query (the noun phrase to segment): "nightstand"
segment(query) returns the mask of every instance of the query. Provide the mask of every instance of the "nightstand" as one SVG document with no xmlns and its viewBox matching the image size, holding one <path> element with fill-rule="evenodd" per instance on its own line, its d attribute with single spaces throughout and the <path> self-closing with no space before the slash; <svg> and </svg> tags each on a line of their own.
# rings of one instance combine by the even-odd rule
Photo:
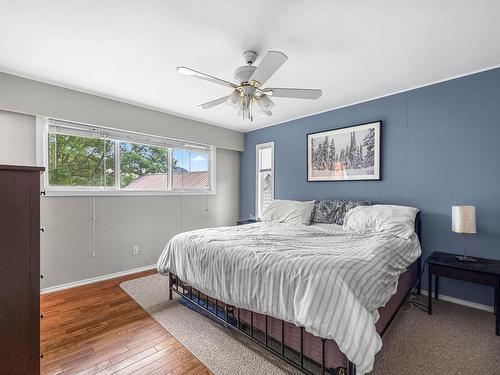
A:
<svg viewBox="0 0 500 375">
<path fill-rule="evenodd" d="M 243 220 L 239 220 L 235 223 L 238 225 L 242 225 L 256 223 L 260 221 L 257 219 L 241 219 Z"/>
<path fill-rule="evenodd" d="M 428 268 L 428 313 L 432 315 L 432 291 L 433 287 L 432 278 L 434 276 L 435 299 L 438 300 L 439 277 L 441 276 L 494 287 L 495 305 L 494 303 L 495 323 L 495 333 L 500 336 L 500 261 L 474 257 L 478 262 L 461 262 L 456 259 L 457 254 L 453 254 L 440 252 L 434 252 L 426 261 Z"/>
</svg>

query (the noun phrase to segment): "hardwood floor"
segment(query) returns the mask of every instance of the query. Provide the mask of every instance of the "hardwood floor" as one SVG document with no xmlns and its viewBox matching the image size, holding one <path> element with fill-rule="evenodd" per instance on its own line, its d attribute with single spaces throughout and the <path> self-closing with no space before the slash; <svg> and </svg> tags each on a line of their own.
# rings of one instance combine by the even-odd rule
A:
<svg viewBox="0 0 500 375">
<path fill-rule="evenodd" d="M 123 281 L 148 275 L 156 271 L 148 271 L 89 285 L 43 295 L 41 297 L 41 310 L 44 316 L 41 326 L 41 346 L 44 357 L 41 361 L 41 374 L 130 374 L 207 375 L 211 373 L 204 365 L 128 296 L 118 285 Z"/>
</svg>

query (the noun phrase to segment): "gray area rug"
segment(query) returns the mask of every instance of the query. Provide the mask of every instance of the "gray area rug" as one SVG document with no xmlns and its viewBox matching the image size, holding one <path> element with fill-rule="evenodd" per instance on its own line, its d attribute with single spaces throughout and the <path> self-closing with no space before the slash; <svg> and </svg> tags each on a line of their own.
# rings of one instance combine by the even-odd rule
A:
<svg viewBox="0 0 500 375">
<path fill-rule="evenodd" d="M 437 301 L 434 306 L 432 317 L 414 307 L 409 311 L 409 304 L 403 307 L 384 336 L 382 350 L 377 356 L 374 369 L 371 374 L 381 375 L 444 374 L 485 374 L 500 375 L 500 337 L 494 335 L 494 314 L 440 301 Z M 122 289 L 212 371 L 217 375 L 300 374 L 297 370 L 266 351 L 246 338 L 181 305 L 178 296 L 168 302 L 168 278 L 157 274 L 121 283 Z"/>
</svg>

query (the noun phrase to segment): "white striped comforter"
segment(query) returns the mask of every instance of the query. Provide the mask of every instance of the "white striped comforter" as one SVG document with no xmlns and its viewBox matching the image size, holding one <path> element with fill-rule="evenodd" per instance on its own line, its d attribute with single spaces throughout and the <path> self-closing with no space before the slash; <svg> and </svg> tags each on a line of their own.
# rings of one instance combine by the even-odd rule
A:
<svg viewBox="0 0 500 375">
<path fill-rule="evenodd" d="M 170 271 L 200 291 L 229 304 L 278 318 L 304 327 L 306 331 L 321 337 L 334 339 L 342 351 L 357 367 L 358 374 L 363 374 L 372 370 L 375 356 L 382 346 L 381 339 L 374 328 L 379 316 L 377 309 L 385 304 L 396 291 L 398 276 L 417 259 L 421 252 L 416 235 L 409 239 L 380 234 L 364 234 L 328 229 L 324 227 L 265 223 L 258 223 L 244 226 L 211 228 L 182 233 L 171 239 L 160 257 L 157 266 L 159 273 L 166 274 Z"/>
</svg>

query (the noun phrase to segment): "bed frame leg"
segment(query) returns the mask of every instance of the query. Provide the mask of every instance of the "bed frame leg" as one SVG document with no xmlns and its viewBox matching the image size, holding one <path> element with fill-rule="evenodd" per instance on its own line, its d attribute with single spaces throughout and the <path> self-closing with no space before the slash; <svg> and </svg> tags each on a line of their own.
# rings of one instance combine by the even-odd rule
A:
<svg viewBox="0 0 500 375">
<path fill-rule="evenodd" d="M 350 361 L 348 361 L 347 371 L 347 375 L 356 375 L 356 369 L 354 363 L 353 363 Z"/>
<path fill-rule="evenodd" d="M 169 272 L 169 300 L 172 300 L 173 296 L 172 291 L 173 280 L 172 273 Z"/>
<path fill-rule="evenodd" d="M 420 256 L 417 261 L 417 295 L 420 295 L 421 293 L 421 279 L 422 275 L 421 262 L 421 256 Z"/>
<path fill-rule="evenodd" d="M 421 289 L 422 267 L 422 258 L 423 254 L 421 254 L 418 259 L 417 262 L 417 281 L 417 295 L 421 295 Z M 422 233 L 421 216 L 420 212 L 418 212 L 415 219 L 415 229 L 420 245 L 422 245 Z"/>
</svg>

